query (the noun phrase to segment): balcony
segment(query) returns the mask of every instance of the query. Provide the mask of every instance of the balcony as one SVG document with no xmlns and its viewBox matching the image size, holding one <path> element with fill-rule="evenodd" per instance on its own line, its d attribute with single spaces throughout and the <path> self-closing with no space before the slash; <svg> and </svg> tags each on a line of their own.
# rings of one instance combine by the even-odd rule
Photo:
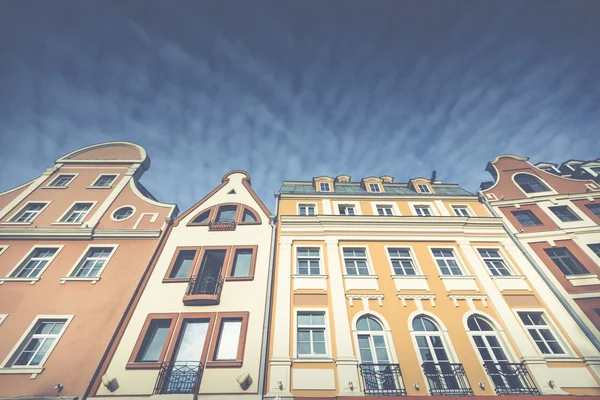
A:
<svg viewBox="0 0 600 400">
<path fill-rule="evenodd" d="M 443 362 L 439 363 L 429 362 L 425 362 L 422 366 L 425 375 L 429 385 L 431 395 L 465 396 L 472 396 L 473 392 L 470 386 L 463 367 L 461 363 L 451 363 Z"/>
<path fill-rule="evenodd" d="M 217 221 L 212 221 L 208 223 L 209 229 L 209 231 L 231 231 L 235 230 L 236 226 L 236 222 L 234 221 L 221 222 Z"/>
<path fill-rule="evenodd" d="M 166 362 L 162 363 L 159 372 L 155 387 L 155 394 L 194 394 L 198 393 L 199 385 L 203 369 L 202 363 L 195 361 L 176 361 L 172 362 Z"/>
<path fill-rule="evenodd" d="M 359 366 L 365 395 L 382 396 L 399 396 L 406 395 L 406 392 L 401 374 L 399 364 L 360 364 Z"/>
<path fill-rule="evenodd" d="M 186 305 L 211 305 L 218 304 L 219 302 L 223 284 L 223 280 L 221 276 L 195 276 L 190 279 L 187 287 L 186 292 L 183 298 L 183 303 Z"/>
<path fill-rule="evenodd" d="M 508 362 L 492 363 L 483 363 L 483 365 L 487 373 L 491 378 L 495 386 L 496 395 L 539 395 L 539 392 L 525 367 L 522 363 L 506 363 Z"/>
</svg>

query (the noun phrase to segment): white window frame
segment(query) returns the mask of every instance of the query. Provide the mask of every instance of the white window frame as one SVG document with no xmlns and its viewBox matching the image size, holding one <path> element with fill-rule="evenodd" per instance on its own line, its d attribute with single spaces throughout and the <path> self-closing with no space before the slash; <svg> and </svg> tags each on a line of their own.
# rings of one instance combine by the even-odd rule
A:
<svg viewBox="0 0 600 400">
<path fill-rule="evenodd" d="M 392 209 L 392 216 L 400 216 L 401 214 L 398 207 L 397 203 L 393 202 L 371 202 L 372 211 L 374 216 L 380 216 L 378 212 L 378 207 L 382 206 L 384 207 L 388 207 Z"/>
<path fill-rule="evenodd" d="M 318 215 L 318 210 L 317 205 L 316 203 L 302 202 L 298 202 L 297 205 L 297 215 L 300 216 L 301 216 L 300 209 L 302 207 L 308 207 L 312 206 L 314 209 L 314 216 Z M 310 214 L 306 214 L 305 216 L 311 216 Z"/>
<path fill-rule="evenodd" d="M 411 210 L 412 216 L 420 216 L 417 214 L 416 207 L 422 206 L 421 207 L 425 206 L 429 207 L 430 213 L 431 211 L 431 216 L 438 216 L 440 215 L 438 210 L 434 203 L 435 202 L 408 202 L 408 204 Z"/>
<path fill-rule="evenodd" d="M 111 220 L 117 222 L 122 222 L 127 220 L 133 217 L 136 213 L 136 207 L 132 205 L 121 205 L 123 206 L 119 206 L 113 210 L 113 211 L 110 215 Z M 114 217 L 116 212 L 125 207 L 129 207 L 132 208 L 133 212 L 131 215 L 123 219 L 117 219 Z"/>
<path fill-rule="evenodd" d="M 330 332 L 329 312 L 328 308 L 295 308 L 293 310 L 293 350 L 294 362 L 302 362 L 304 359 L 307 362 L 313 362 L 316 360 L 332 361 L 332 356 Z M 298 313 L 323 313 L 325 322 L 325 333 L 324 331 L 326 355 L 298 355 Z"/>
<path fill-rule="evenodd" d="M 471 206 L 460 204 L 454 204 L 450 206 L 452 210 L 454 215 L 453 216 L 467 217 L 471 217 L 475 216 L 475 215 L 470 207 Z M 468 215 L 464 215 L 460 214 L 460 215 L 455 211 L 458 209 L 465 209 Z"/>
<path fill-rule="evenodd" d="M 518 308 L 512 310 L 518 322 L 524 331 L 531 344 L 541 357 L 553 359 L 558 358 L 566 358 L 571 357 L 574 353 L 573 349 L 560 331 L 556 326 L 555 322 L 549 317 L 547 310 L 540 308 Z M 520 318 L 519 313 L 541 313 L 549 329 L 563 350 L 565 352 L 561 354 L 543 354 L 529 332 L 527 327 Z"/>
<path fill-rule="evenodd" d="M 414 248 L 410 245 L 399 244 L 397 245 L 384 245 L 386 255 L 389 265 L 391 273 L 393 277 L 417 277 L 424 276 L 421 268 L 415 255 Z M 404 249 L 408 250 L 415 270 L 415 275 L 400 275 L 395 273 L 392 263 L 392 259 L 389 253 L 389 249 Z"/>
<path fill-rule="evenodd" d="M 121 174 L 113 173 L 101 173 L 94 181 L 91 185 L 86 188 L 101 189 L 109 189 L 113 187 L 115 183 L 119 178 Z M 102 176 L 114 176 L 114 178 L 109 186 L 96 186 L 96 185 Z"/>
<path fill-rule="evenodd" d="M 2 325 L 2 324 L 7 318 L 9 314 L 0 314 L 0 325 Z"/>
<path fill-rule="evenodd" d="M 419 191 L 419 193 L 428 194 L 432 194 L 432 192 L 428 185 L 423 183 L 421 184 L 418 183 L 416 184 Z M 422 189 L 425 188 L 425 190 Z"/>
<path fill-rule="evenodd" d="M 69 206 L 65 212 L 61 215 L 57 221 L 52 223 L 52 225 L 82 225 L 87 217 L 97 204 L 97 201 L 75 201 Z M 91 207 L 86 212 L 82 213 L 83 217 L 81 218 L 81 222 L 63 222 L 63 219 L 67 218 L 67 216 L 70 216 L 71 212 L 77 204 L 82 204 L 80 203 L 91 204 Z"/>
<path fill-rule="evenodd" d="M 557 200 L 554 202 L 544 201 L 540 201 L 536 203 L 542 211 L 559 227 L 586 227 L 591 224 L 595 224 L 590 217 L 589 217 L 578 207 L 569 200 L 566 199 L 562 200 Z M 556 207 L 558 206 L 565 206 L 569 207 L 570 211 L 577 216 L 579 220 L 563 222 L 558 217 L 549 207 Z"/>
<path fill-rule="evenodd" d="M 517 271 L 504 250 L 500 247 L 496 246 L 474 246 L 474 250 L 488 273 L 490 277 L 499 278 L 513 276 L 521 276 L 522 274 L 517 273 Z M 493 250 L 497 251 L 509 272 L 509 275 L 493 275 L 486 264 L 484 259 L 479 252 L 479 250 Z"/>
<path fill-rule="evenodd" d="M 37 315 L 9 353 L 0 366 L 0 374 L 6 373 L 10 374 L 14 373 L 33 374 L 35 375 L 41 373 L 44 369 L 45 364 L 52 352 L 68 328 L 69 325 L 74 317 L 74 315 L 44 315 Z M 55 320 L 57 319 L 64 319 L 65 321 L 63 328 L 47 351 L 40 364 L 34 367 L 20 366 L 7 366 L 9 362 L 16 354 L 25 341 L 29 339 L 36 324 L 41 320 Z"/>
<path fill-rule="evenodd" d="M 331 183 L 329 182 L 319 182 L 319 192 L 322 192 L 327 193 L 332 192 L 331 187 Z M 321 185 L 327 185 L 327 190 L 323 190 L 323 186 Z"/>
<path fill-rule="evenodd" d="M 76 179 L 79 174 L 80 173 L 60 173 L 45 186 L 42 187 L 42 189 L 64 189 L 68 188 L 71 183 Z M 53 183 L 60 179 L 60 178 L 65 175 L 69 175 L 73 176 L 71 180 L 64 186 L 53 186 Z"/>
<path fill-rule="evenodd" d="M 362 212 L 360 207 L 360 203 L 355 201 L 334 201 L 336 202 L 332 202 L 333 207 L 334 215 L 337 215 L 348 216 L 348 214 L 340 214 L 339 207 L 340 206 L 349 206 L 354 207 L 355 214 L 353 215 L 362 215 Z"/>
<path fill-rule="evenodd" d="M 324 274 L 323 253 L 323 249 L 322 245 L 299 244 L 296 246 L 294 246 L 294 256 L 295 262 L 294 275 L 302 277 L 306 277 L 323 276 Z M 299 249 L 306 249 L 304 248 L 315 249 L 319 249 L 319 255 L 318 259 L 319 263 L 319 274 L 315 275 L 311 275 L 310 273 L 306 275 L 302 275 L 299 273 L 298 252 Z M 309 258 L 314 259 L 313 256 Z"/>
<path fill-rule="evenodd" d="M 49 267 L 60 252 L 63 249 L 64 245 L 33 245 L 30 249 L 8 273 L 5 277 L 0 277 L 0 284 L 2 284 L 6 281 L 28 281 L 32 284 L 40 280 L 45 270 Z M 45 267 L 41 270 L 37 277 L 33 278 L 21 278 L 11 277 L 23 264 L 31 255 L 36 249 L 43 249 L 46 248 L 56 248 L 57 250 L 53 256 L 49 260 Z"/>
<path fill-rule="evenodd" d="M 8 218 L 6 222 L 3 222 L 3 224 L 27 225 L 31 225 L 48 206 L 52 202 L 50 201 L 29 201 L 26 203 Z M 17 222 L 12 220 L 27 207 L 27 206 L 32 203 L 45 203 L 41 210 L 39 210 L 35 216 L 34 215 L 33 219 L 27 222 Z"/>
<path fill-rule="evenodd" d="M 432 210 L 431 206 L 427 205 L 416 205 L 415 204 L 414 209 L 415 216 L 426 217 L 430 217 L 435 215 L 432 211 Z M 426 215 L 426 213 L 422 212 L 419 211 L 421 210 L 427 210 L 429 211 L 429 215 Z"/>
<path fill-rule="evenodd" d="M 61 284 L 63 284 L 67 281 L 90 281 L 94 284 L 99 280 L 100 280 L 103 272 L 110 262 L 116 251 L 119 246 L 118 244 L 91 244 L 87 246 L 87 247 L 67 274 L 67 275 L 61 278 Z M 92 248 L 106 248 L 108 247 L 112 247 L 112 251 L 106 259 L 104 264 L 99 271 L 97 277 L 78 277 L 74 276 L 75 271 L 79 268 L 82 264 L 88 253 Z"/>
<path fill-rule="evenodd" d="M 379 183 L 375 182 L 373 183 L 368 183 L 369 188 L 369 192 L 372 193 L 383 193 L 382 189 Z M 376 187 L 377 189 L 378 190 L 373 190 L 373 187 Z"/>
<path fill-rule="evenodd" d="M 11 245 L 6 245 L 0 244 L 0 257 L 10 246 Z"/>
<path fill-rule="evenodd" d="M 439 274 L 439 277 L 443 278 L 452 277 L 458 277 L 462 278 L 467 277 L 471 277 L 472 275 L 468 269 L 467 269 L 466 265 L 462 259 L 456 247 L 452 246 L 428 246 L 429 251 L 432 258 L 433 262 L 437 269 Z M 437 260 L 433 253 L 433 249 L 438 249 L 451 250 L 458 265 L 458 266 L 462 273 L 462 275 L 446 275 L 442 274 L 441 270 L 438 264 L 437 265 Z"/>
<path fill-rule="evenodd" d="M 358 278 L 373 277 L 377 277 L 374 271 L 369 249 L 369 247 L 365 245 L 344 245 L 339 247 L 340 255 L 344 274 L 343 277 Z M 368 275 L 350 275 L 346 269 L 344 254 L 344 249 L 364 249 L 366 257 L 367 264 L 367 268 L 369 273 Z"/>
</svg>

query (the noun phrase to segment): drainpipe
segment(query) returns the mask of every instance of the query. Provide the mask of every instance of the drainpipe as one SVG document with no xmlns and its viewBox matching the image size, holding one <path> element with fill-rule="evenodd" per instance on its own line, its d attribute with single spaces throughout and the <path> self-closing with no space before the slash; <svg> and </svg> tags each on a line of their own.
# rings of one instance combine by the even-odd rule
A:
<svg viewBox="0 0 600 400">
<path fill-rule="evenodd" d="M 264 389 L 266 382 L 266 373 L 265 375 L 267 361 L 270 318 L 272 305 L 272 287 L 274 278 L 275 268 L 274 264 L 275 262 L 276 243 L 277 221 L 279 193 L 276 193 L 275 213 L 270 218 L 270 223 L 272 227 L 271 242 L 271 249 L 269 263 L 269 273 L 267 285 L 267 291 L 266 304 L 263 327 L 263 332 L 261 357 L 259 377 L 259 384 L 258 393 L 261 399 L 264 395 Z"/>
<path fill-rule="evenodd" d="M 600 341 L 589 328 L 578 314 L 547 276 L 545 272 L 529 254 L 528 252 L 515 235 L 510 231 L 505 223 L 503 223 L 504 230 L 537 272 L 539 275 L 569 314 L 592 343 L 599 352 L 600 350 Z M 479 199 L 486 207 L 494 217 L 500 217 L 498 214 L 488 202 L 480 191 L 478 193 Z"/>
</svg>

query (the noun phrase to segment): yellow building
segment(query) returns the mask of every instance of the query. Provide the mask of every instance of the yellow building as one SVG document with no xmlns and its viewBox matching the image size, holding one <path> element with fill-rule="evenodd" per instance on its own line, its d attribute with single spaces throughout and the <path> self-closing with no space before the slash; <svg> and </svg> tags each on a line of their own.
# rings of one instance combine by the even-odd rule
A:
<svg viewBox="0 0 600 400">
<path fill-rule="evenodd" d="M 453 184 L 443 184 L 435 179 L 415 178 L 406 183 L 394 183 L 390 176 L 364 178 L 359 182 L 351 182 L 349 176 L 328 177 L 322 176 L 307 182 L 284 182 L 278 194 L 275 268 L 265 398 L 299 398 L 361 396 L 425 396 L 430 395 L 475 396 L 552 394 L 559 395 L 600 395 L 600 355 L 504 231 L 502 219 L 493 217 L 474 195 Z"/>
</svg>

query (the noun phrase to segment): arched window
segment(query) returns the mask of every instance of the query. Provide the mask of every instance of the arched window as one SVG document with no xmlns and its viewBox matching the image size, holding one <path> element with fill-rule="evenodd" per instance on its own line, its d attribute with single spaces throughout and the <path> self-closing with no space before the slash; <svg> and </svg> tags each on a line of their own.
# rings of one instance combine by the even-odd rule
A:
<svg viewBox="0 0 600 400">
<path fill-rule="evenodd" d="M 197 224 L 207 224 L 209 219 L 210 211 L 211 210 L 207 210 L 194 219 L 192 223 Z"/>
<path fill-rule="evenodd" d="M 235 230 L 237 225 L 247 225 L 260 224 L 261 220 L 259 215 L 255 210 L 250 207 L 240 203 L 221 203 L 200 211 L 188 225 L 208 225 L 210 230 Z"/>
<path fill-rule="evenodd" d="M 249 223 L 257 222 L 257 219 L 253 212 L 247 209 L 244 209 L 244 213 L 243 215 L 242 222 Z"/>
<path fill-rule="evenodd" d="M 530 193 L 545 192 L 551 190 L 547 186 L 542 183 L 538 178 L 534 176 L 529 174 L 525 174 L 521 173 L 514 176 L 515 181 L 526 193 Z"/>
</svg>

